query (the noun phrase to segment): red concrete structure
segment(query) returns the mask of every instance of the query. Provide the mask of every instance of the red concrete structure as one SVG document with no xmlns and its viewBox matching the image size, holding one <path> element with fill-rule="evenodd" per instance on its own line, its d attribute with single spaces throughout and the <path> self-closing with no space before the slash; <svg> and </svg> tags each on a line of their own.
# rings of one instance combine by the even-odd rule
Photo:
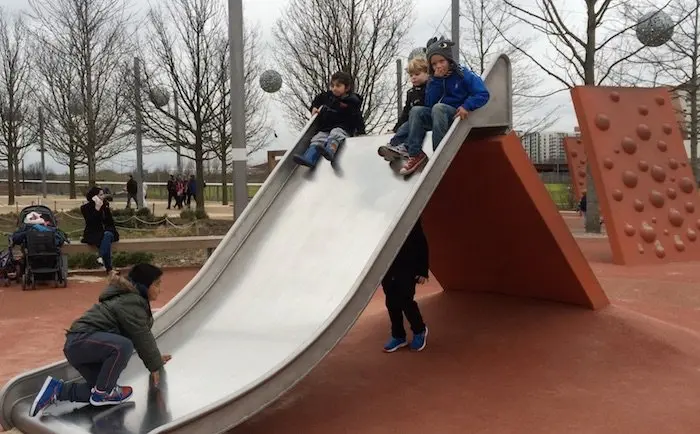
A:
<svg viewBox="0 0 700 434">
<path fill-rule="evenodd" d="M 586 181 L 587 159 L 582 140 L 576 137 L 568 137 L 564 139 L 564 146 L 571 180 L 576 200 L 580 200 L 582 194 L 586 189 Z"/>
<path fill-rule="evenodd" d="M 606 224 L 615 263 L 628 265 L 651 264 L 674 261 L 691 261 L 700 259 L 700 243 L 697 239 L 700 228 L 700 205 L 693 176 L 683 144 L 681 134 L 669 93 L 666 89 L 597 87 L 586 86 L 572 89 L 572 95 L 601 208 Z"/>
<path fill-rule="evenodd" d="M 470 142 L 459 151 L 432 197 L 423 213 L 423 222 L 430 245 L 430 264 L 432 272 L 445 290 L 469 290 L 501 293 L 559 301 L 598 309 L 608 305 L 608 299 L 571 233 L 529 160 L 517 136 L 512 134 Z"/>
</svg>

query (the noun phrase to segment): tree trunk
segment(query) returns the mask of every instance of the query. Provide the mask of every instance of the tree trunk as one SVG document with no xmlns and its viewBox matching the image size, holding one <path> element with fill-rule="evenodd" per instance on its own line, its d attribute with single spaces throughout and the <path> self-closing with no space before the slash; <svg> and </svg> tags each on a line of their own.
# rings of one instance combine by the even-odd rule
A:
<svg viewBox="0 0 700 434">
<path fill-rule="evenodd" d="M 76 191 L 76 178 L 75 163 L 76 165 L 75 156 L 75 148 L 73 144 L 73 139 L 74 138 L 70 137 L 71 143 L 70 149 L 71 151 L 69 155 L 69 195 L 70 199 L 76 199 L 77 196 Z"/>
<path fill-rule="evenodd" d="M 19 156 L 17 151 L 15 151 L 15 155 L 13 159 L 14 161 L 15 184 L 15 194 L 18 198 L 22 196 L 21 175 L 19 160 Z"/>
<path fill-rule="evenodd" d="M 587 26 L 587 40 L 585 53 L 584 80 L 585 85 L 596 85 L 595 72 L 596 34 L 596 13 L 594 1 L 587 1 L 587 11 L 588 15 Z M 598 198 L 591 172 L 591 166 L 590 162 L 587 166 L 586 185 L 587 209 L 586 213 L 585 230 L 588 233 L 601 233 L 600 212 Z"/>
<path fill-rule="evenodd" d="M 11 147 L 8 151 L 7 165 L 8 179 L 8 205 L 15 205 L 15 184 L 14 180 L 15 172 L 15 168 L 13 160 L 13 155 L 14 153 Z"/>
<path fill-rule="evenodd" d="M 197 134 L 195 150 L 195 160 L 196 182 L 197 187 L 195 196 L 196 202 L 196 211 L 205 212 L 204 199 L 204 181 L 203 142 L 200 134 Z"/>
<path fill-rule="evenodd" d="M 222 188 L 221 186 L 222 198 L 222 205 L 228 205 L 227 182 L 227 162 L 226 153 L 223 151 L 221 161 L 221 180 Z"/>
<path fill-rule="evenodd" d="M 90 153 L 87 154 L 88 170 L 88 185 L 91 187 L 96 185 L 96 168 L 95 170 L 96 165 L 95 158 L 94 154 Z"/>
</svg>

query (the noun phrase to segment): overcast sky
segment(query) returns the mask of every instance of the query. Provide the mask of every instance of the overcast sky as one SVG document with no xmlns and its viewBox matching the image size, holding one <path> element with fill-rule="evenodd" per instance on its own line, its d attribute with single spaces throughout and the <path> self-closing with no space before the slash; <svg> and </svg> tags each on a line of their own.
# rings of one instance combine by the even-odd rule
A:
<svg viewBox="0 0 700 434">
<path fill-rule="evenodd" d="M 438 27 L 442 22 L 449 32 L 450 19 L 449 12 L 451 0 L 415 0 L 415 23 L 409 35 L 410 41 L 415 46 L 424 44 L 430 37 L 434 36 Z M 272 43 L 272 28 L 275 22 L 281 14 L 287 1 L 283 0 L 244 0 L 244 13 L 247 20 L 259 23 L 263 33 L 263 38 L 267 44 Z M 270 115 L 279 138 L 270 144 L 266 150 L 279 149 L 285 149 L 293 145 L 295 134 L 287 127 L 280 111 L 270 104 Z M 550 100 L 550 105 L 561 105 L 560 119 L 551 129 L 571 132 L 576 123 L 568 92 L 562 92 Z M 175 157 L 172 152 L 144 156 L 145 168 L 159 167 L 164 164 L 175 165 Z M 128 170 L 134 167 L 135 152 L 124 154 L 105 167 L 111 166 L 118 170 Z M 29 0 L 0 0 L 0 7 L 17 10 L 29 8 Z M 265 150 L 252 157 L 252 162 L 257 163 L 266 160 Z M 36 155 L 28 155 L 26 164 L 40 160 L 37 152 Z M 54 170 L 63 172 L 65 168 L 59 166 L 49 159 L 49 163 Z M 577 15 L 582 11 L 567 9 L 567 13 Z M 521 4 L 534 3 L 534 0 L 524 0 Z M 163 0 L 151 0 L 152 4 Z M 557 85 L 552 82 L 552 90 Z M 262 55 L 270 57 L 269 52 Z M 144 2 L 144 9 L 149 4 Z M 576 8 L 571 4 L 570 9 Z"/>
</svg>

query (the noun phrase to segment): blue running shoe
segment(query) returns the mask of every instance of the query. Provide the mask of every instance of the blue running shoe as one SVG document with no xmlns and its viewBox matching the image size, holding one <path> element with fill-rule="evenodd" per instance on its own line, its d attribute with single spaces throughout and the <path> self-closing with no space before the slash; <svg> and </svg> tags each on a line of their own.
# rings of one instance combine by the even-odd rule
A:
<svg viewBox="0 0 700 434">
<path fill-rule="evenodd" d="M 101 392 L 93 388 L 90 398 L 90 403 L 94 406 L 116 405 L 126 401 L 133 395 L 133 389 L 129 386 L 120 386 L 116 385 L 110 393 Z"/>
<path fill-rule="evenodd" d="M 421 351 L 425 348 L 427 341 L 428 329 L 426 325 L 425 330 L 421 333 L 414 335 L 409 348 L 413 351 Z"/>
<path fill-rule="evenodd" d="M 390 353 L 395 351 L 403 347 L 407 346 L 407 342 L 405 338 L 401 339 L 396 338 L 392 337 L 383 348 L 384 352 Z"/>
<path fill-rule="evenodd" d="M 34 417 L 46 408 L 55 403 L 61 390 L 63 385 L 63 381 L 54 378 L 50 376 L 48 376 L 36 397 L 30 409 L 30 417 Z"/>
</svg>

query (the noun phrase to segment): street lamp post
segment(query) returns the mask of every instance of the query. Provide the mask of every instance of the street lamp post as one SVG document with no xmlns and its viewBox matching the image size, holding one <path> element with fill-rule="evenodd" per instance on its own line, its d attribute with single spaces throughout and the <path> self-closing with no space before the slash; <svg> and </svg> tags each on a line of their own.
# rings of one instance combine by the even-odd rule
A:
<svg viewBox="0 0 700 434">
<path fill-rule="evenodd" d="M 244 55 L 243 32 L 242 0 L 228 0 L 229 12 L 229 29 L 230 95 L 231 136 L 234 204 L 233 211 L 234 221 L 239 217 L 247 205 L 248 201 L 247 176 L 247 158 L 245 132 L 245 107 L 244 98 L 240 97 L 244 94 Z"/>
<path fill-rule="evenodd" d="M 460 0 L 452 0 L 451 7 L 451 26 L 452 42 L 454 42 L 454 58 L 459 65 L 459 60 L 461 56 L 460 49 L 460 6 L 459 4 Z"/>
<path fill-rule="evenodd" d="M 47 198 L 47 180 L 45 160 L 45 153 L 44 120 L 42 107 L 38 107 L 38 112 L 39 134 L 39 149 L 41 157 L 41 168 L 42 194 L 43 198 Z"/>
<path fill-rule="evenodd" d="M 137 184 L 137 209 L 143 207 L 144 202 L 143 179 L 143 160 L 142 137 L 141 85 L 141 77 L 140 60 L 138 57 L 134 57 L 134 64 L 133 68 L 134 76 L 134 93 L 135 115 L 135 131 L 136 153 L 136 163 L 135 180 Z"/>
</svg>

